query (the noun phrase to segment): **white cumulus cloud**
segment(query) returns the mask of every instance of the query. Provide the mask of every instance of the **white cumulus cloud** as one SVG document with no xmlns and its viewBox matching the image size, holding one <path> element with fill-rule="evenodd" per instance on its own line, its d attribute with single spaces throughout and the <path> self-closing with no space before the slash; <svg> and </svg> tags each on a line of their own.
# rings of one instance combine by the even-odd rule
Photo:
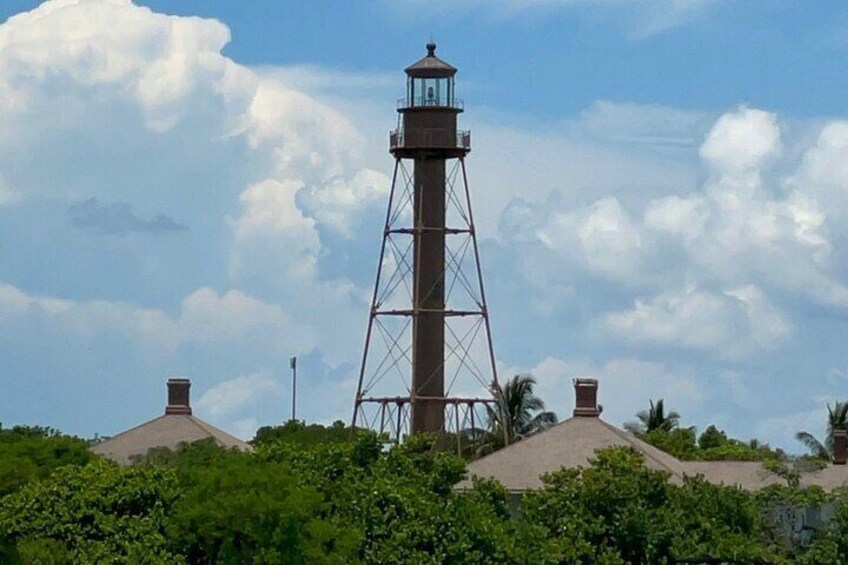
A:
<svg viewBox="0 0 848 565">
<path fill-rule="evenodd" d="M 203 394 L 196 404 L 198 411 L 209 415 L 210 419 L 218 420 L 240 414 L 252 405 L 257 403 L 267 395 L 280 396 L 283 387 L 268 370 L 252 373 L 218 383 Z"/>
<path fill-rule="evenodd" d="M 844 150 L 842 122 L 825 123 L 814 146 L 802 150 L 803 160 L 797 170 L 781 176 L 771 170 L 782 159 L 784 142 L 777 115 L 743 106 L 720 117 L 706 134 L 700 152 L 708 176 L 698 191 L 641 199 L 636 196 L 605 196 L 586 206 L 574 207 L 552 197 L 542 205 L 513 204 L 506 214 L 516 228 L 501 232 L 525 256 L 527 279 L 542 293 L 568 287 L 587 279 L 607 282 L 623 296 L 632 296 L 631 309 L 618 307 L 596 315 L 616 339 L 635 344 L 654 344 L 706 351 L 721 358 L 736 358 L 778 348 L 787 342 L 795 325 L 787 312 L 773 302 L 773 295 L 781 294 L 781 300 L 848 307 L 848 289 L 840 279 L 845 256 L 835 252 L 834 233 L 838 233 L 843 208 L 835 194 L 846 189 L 839 157 Z"/>
<path fill-rule="evenodd" d="M 761 290 L 752 285 L 719 293 L 701 291 L 693 287 L 680 292 L 665 292 L 656 296 L 646 303 L 638 299 L 630 311 L 610 313 L 605 318 L 605 325 L 616 337 L 627 341 L 679 345 L 694 349 L 713 350 L 718 356 L 733 357 L 749 352 L 751 347 L 772 349 L 786 339 L 792 331 L 792 327 L 783 314 L 770 304 Z"/>
<path fill-rule="evenodd" d="M 775 114 L 756 109 L 742 107 L 736 112 L 724 114 L 715 124 L 701 147 L 700 153 L 705 163 L 720 175 L 735 176 L 759 171 L 769 160 L 778 157 L 781 150 L 780 133 Z"/>
</svg>

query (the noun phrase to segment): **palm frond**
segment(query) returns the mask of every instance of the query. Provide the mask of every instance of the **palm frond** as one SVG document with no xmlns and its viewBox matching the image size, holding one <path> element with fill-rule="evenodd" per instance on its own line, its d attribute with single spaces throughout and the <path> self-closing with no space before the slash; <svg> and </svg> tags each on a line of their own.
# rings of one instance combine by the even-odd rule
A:
<svg viewBox="0 0 848 565">
<path fill-rule="evenodd" d="M 655 402 L 652 400 L 649 401 L 649 409 L 638 412 L 636 416 L 641 424 L 640 432 L 644 433 L 659 429 L 667 431 L 671 431 L 677 427 L 681 416 L 676 411 L 671 411 L 666 414 L 665 407 L 663 399 L 659 399 Z"/>
<path fill-rule="evenodd" d="M 829 429 L 844 429 L 848 423 L 848 403 L 837 401 L 832 409 L 828 403 Z"/>
<path fill-rule="evenodd" d="M 527 430 L 533 433 L 544 430 L 556 424 L 558 420 L 556 414 L 550 411 L 546 411 L 536 414 L 530 422 Z"/>
<path fill-rule="evenodd" d="M 644 424 L 641 422 L 625 422 L 623 426 L 626 431 L 636 436 L 641 437 L 644 433 Z"/>
<path fill-rule="evenodd" d="M 510 442 L 545 429 L 556 422 L 556 416 L 550 412 L 544 412 L 545 404 L 534 392 L 535 380 L 532 375 L 524 374 L 515 375 L 501 386 L 493 384 L 491 388 L 495 401 L 494 406 L 486 406 L 489 426 L 489 432 L 494 436 L 498 436 L 502 444 L 504 434 Z"/>
<path fill-rule="evenodd" d="M 811 434 L 804 431 L 800 431 L 796 433 L 796 439 L 802 442 L 810 452 L 812 456 L 820 458 L 830 458 L 830 453 L 826 446 Z"/>
</svg>

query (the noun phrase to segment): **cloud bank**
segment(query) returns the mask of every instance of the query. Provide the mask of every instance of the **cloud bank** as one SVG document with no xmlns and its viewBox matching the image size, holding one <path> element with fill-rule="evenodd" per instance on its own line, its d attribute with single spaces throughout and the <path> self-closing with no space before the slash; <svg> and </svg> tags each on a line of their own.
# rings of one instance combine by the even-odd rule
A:
<svg viewBox="0 0 848 565">
<path fill-rule="evenodd" d="M 351 102 L 344 94 L 354 77 L 308 67 L 251 69 L 221 54 L 231 32 L 217 20 L 162 15 L 126 0 L 54 0 L 0 24 L 0 246 L 0 374 L 7 389 L 0 403 L 3 421 L 47 423 L 85 435 L 114 432 L 158 413 L 167 375 L 192 377 L 198 409 L 215 423 L 247 437 L 255 426 L 287 418 L 287 357 L 299 354 L 304 370 L 302 416 L 326 421 L 349 416 L 376 258 L 391 161 L 383 152 L 386 97 L 381 87 Z M 844 350 L 848 265 L 844 243 L 848 237 L 848 121 L 836 119 L 803 122 L 744 105 L 719 114 L 599 100 L 567 123 L 538 132 L 478 118 L 469 173 L 501 375 L 528 369 L 538 376 L 544 395 L 563 417 L 570 412 L 570 378 L 599 376 L 608 420 L 619 424 L 660 395 L 694 424 L 722 424 L 738 435 L 755 435 L 791 447 L 786 429 L 819 413 L 823 400 L 834 395 L 848 366 Z M 655 3 L 673 15 L 676 3 Z"/>
</svg>

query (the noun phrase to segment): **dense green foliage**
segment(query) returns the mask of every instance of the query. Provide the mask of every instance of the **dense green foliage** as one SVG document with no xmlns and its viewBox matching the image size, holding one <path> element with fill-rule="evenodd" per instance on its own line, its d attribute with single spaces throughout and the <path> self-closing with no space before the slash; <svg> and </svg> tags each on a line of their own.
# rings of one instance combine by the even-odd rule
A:
<svg viewBox="0 0 848 565">
<path fill-rule="evenodd" d="M 169 551 L 165 528 L 170 510 L 180 494 L 172 470 L 161 468 L 135 468 L 121 469 L 111 463 L 99 461 L 82 467 L 71 465 L 60 468 L 49 480 L 31 482 L 17 492 L 0 499 L 0 531 L 19 543 L 18 551 L 34 562 L 40 562 L 33 557 L 46 553 L 55 553 L 70 558 L 67 562 L 82 563 L 116 562 L 123 563 L 166 563 L 175 561 L 177 557 Z"/>
<path fill-rule="evenodd" d="M 294 443 L 303 446 L 328 443 L 343 443 L 351 440 L 351 430 L 340 420 L 335 421 L 330 427 L 317 424 L 308 425 L 298 420 L 291 420 L 281 426 L 264 426 L 259 428 L 250 443 L 255 446 L 276 442 Z"/>
<path fill-rule="evenodd" d="M 44 478 L 57 468 L 68 464 L 83 465 L 93 458 L 83 440 L 66 436 L 48 428 L 36 427 L 16 426 L 10 429 L 3 429 L 0 424 L 0 497 L 20 488 L 33 480 Z"/>
<path fill-rule="evenodd" d="M 0 563 L 16 559 L 29 563 L 50 562 L 46 556 L 58 563 L 328 563 L 507 563 L 546 562 L 542 530 L 510 517 L 505 490 L 492 482 L 479 482 L 465 494 L 457 494 L 452 488 L 464 475 L 465 462 L 451 454 L 435 450 L 432 438 L 421 436 L 387 452 L 374 434 L 361 434 L 355 442 L 317 441 L 307 448 L 294 442 L 276 441 L 260 442 L 254 454 L 222 450 L 210 442 L 197 442 L 174 452 L 158 448 L 131 468 L 123 468 L 106 461 L 64 466 L 44 480 L 34 481 L 0 499 L 0 530 L 7 538 L 0 542 Z"/>
<path fill-rule="evenodd" d="M 545 477 L 543 488 L 520 499 L 492 480 L 473 480 L 463 492 L 454 488 L 465 476 L 465 461 L 439 449 L 429 436 L 417 436 L 398 447 L 386 450 L 375 435 L 360 432 L 352 442 L 342 424 L 326 427 L 294 423 L 257 434 L 254 453 L 221 450 L 211 442 L 197 442 L 175 451 L 157 449 L 131 467 L 122 467 L 79 451 L 52 451 L 58 438 L 79 449 L 84 443 L 47 430 L 28 428 L 3 432 L 9 443 L 33 442 L 28 450 L 3 450 L 1 464 L 24 460 L 36 470 L 0 498 L 0 563 L 289 563 L 293 564 L 402 563 L 539 563 L 668 563 L 677 558 L 726 558 L 748 563 L 843 563 L 848 555 L 848 504 L 832 505 L 843 497 L 794 486 L 771 487 L 757 495 L 691 478 L 677 486 L 665 474 L 644 467 L 641 454 L 624 447 L 601 450 L 586 469 L 562 470 Z M 774 515 L 788 508 L 819 507 L 830 503 L 836 517 L 810 539 L 796 540 L 775 525 Z M 694 432 L 685 436 L 687 449 L 703 452 L 736 446 L 714 427 L 695 439 Z"/>
<path fill-rule="evenodd" d="M 748 442 L 726 437 L 725 433 L 710 425 L 699 437 L 694 428 L 657 429 L 640 436 L 647 442 L 683 460 L 722 460 L 755 461 L 780 460 L 786 456 L 781 450 L 774 450 L 766 444 L 762 444 L 754 440 Z"/>
<path fill-rule="evenodd" d="M 848 494 L 843 493 L 836 495 L 840 502 L 835 518 L 823 529 L 817 533 L 809 547 L 797 554 L 797 562 L 803 565 L 812 565 L 826 563 L 848 563 Z"/>
<path fill-rule="evenodd" d="M 626 429 L 650 444 L 682 460 L 780 461 L 786 459 L 785 453 L 780 450 L 775 450 L 756 440 L 746 442 L 728 437 L 725 432 L 712 425 L 708 426 L 699 436 L 695 427 L 679 427 L 680 416 L 677 412 L 671 411 L 666 413 L 663 398 L 655 402 L 651 400 L 649 409 L 638 413 L 636 422 L 629 422 L 624 425 Z"/>
<path fill-rule="evenodd" d="M 457 494 L 452 487 L 464 476 L 464 462 L 452 454 L 433 450 L 433 438 L 420 436 L 384 454 L 374 435 L 362 435 L 355 444 L 342 446 L 329 444 L 304 451 L 290 444 L 279 443 L 260 449 L 256 456 L 261 461 L 287 462 L 303 484 L 316 485 L 323 498 L 329 515 L 356 529 L 361 536 L 357 551 L 348 556 L 349 562 L 380 563 L 523 563 L 528 553 L 533 554 L 543 541 L 537 531 L 509 518 L 505 491 L 490 482 L 480 482 L 467 494 Z"/>
<path fill-rule="evenodd" d="M 544 489 L 526 496 L 526 514 L 528 521 L 545 525 L 549 536 L 557 541 L 560 563 L 665 563 L 672 559 L 697 557 L 730 558 L 749 562 L 761 559 L 778 559 L 771 550 L 765 533 L 762 529 L 759 510 L 754 497 L 735 488 L 716 486 L 699 479 L 688 480 L 680 487 L 669 484 L 666 474 L 643 467 L 642 456 L 629 448 L 615 447 L 600 452 L 590 468 L 575 470 L 562 470 L 546 477 Z"/>
</svg>

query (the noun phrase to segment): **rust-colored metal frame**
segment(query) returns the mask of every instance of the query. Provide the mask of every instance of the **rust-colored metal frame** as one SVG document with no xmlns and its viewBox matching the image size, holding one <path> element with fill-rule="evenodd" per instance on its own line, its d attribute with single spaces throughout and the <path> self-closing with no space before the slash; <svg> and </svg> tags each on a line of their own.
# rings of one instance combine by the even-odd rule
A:
<svg viewBox="0 0 848 565">
<path fill-rule="evenodd" d="M 465 156 L 470 149 L 469 144 L 462 144 L 448 159 L 457 161 L 451 173 L 446 175 L 446 190 L 450 190 L 444 206 L 456 205 L 466 225 L 461 227 L 395 227 L 405 206 L 414 206 L 410 185 L 414 181 L 402 162 L 414 156 L 407 151 L 392 151 L 396 158 L 386 213 L 381 247 L 360 369 L 352 419 L 352 429 L 359 427 L 372 428 L 392 442 L 400 442 L 409 433 L 412 408 L 417 401 L 442 402 L 444 407 L 444 426 L 441 433 L 455 432 L 458 453 L 463 451 L 462 439 L 467 431 L 474 437 L 480 430 L 479 425 L 486 420 L 488 410 L 480 415 L 478 411 L 485 408 L 496 409 L 495 395 L 499 389 L 490 323 L 465 163 Z M 384 309 L 381 296 L 387 250 L 394 245 L 393 253 L 399 250 L 392 239 L 392 235 L 410 235 L 414 237 L 423 230 L 438 230 L 447 235 L 465 234 L 470 238 L 475 273 L 461 274 L 464 257 L 458 259 L 452 255 L 443 268 L 443 281 L 449 268 L 456 268 L 454 283 L 462 276 L 467 286 L 474 278 L 480 297 L 472 295 L 477 309 L 452 309 L 445 307 L 441 312 L 447 319 L 453 317 L 479 317 L 480 323 L 467 345 L 463 345 L 471 332 L 461 337 L 448 328 L 456 342 L 454 347 L 448 346 L 445 356 L 456 355 L 460 365 L 457 374 L 467 359 L 481 325 L 486 332 L 485 341 L 491 374 L 489 382 L 484 382 L 475 374 L 475 378 L 488 389 L 492 396 L 452 396 L 447 389 L 445 397 L 427 397 L 415 394 L 414 387 L 398 383 L 398 388 L 404 392 L 396 396 L 384 395 L 374 396 L 370 394 L 371 382 L 366 382 L 366 375 L 375 327 L 379 327 L 383 316 L 397 316 L 410 318 L 400 333 L 410 331 L 411 321 L 415 316 L 426 313 L 421 307 Z M 389 338 L 387 358 L 396 348 L 398 357 L 391 362 L 395 366 L 403 356 L 408 360 L 407 350 L 400 349 L 399 336 Z M 456 189 L 457 177 L 461 178 L 463 189 L 461 207 Z M 401 277 L 411 276 L 412 266 L 407 263 Z M 389 281 L 390 286 L 400 284 L 393 273 Z M 403 185 L 404 194 L 398 195 L 399 184 Z M 372 418 L 368 417 L 367 410 L 372 407 Z M 391 367 L 376 379 L 381 380 Z M 457 353 L 457 349 L 462 349 L 462 358 Z M 377 369 L 383 368 L 384 358 Z M 398 204 L 399 197 L 406 200 Z M 504 442 L 508 438 L 504 429 Z"/>
</svg>

